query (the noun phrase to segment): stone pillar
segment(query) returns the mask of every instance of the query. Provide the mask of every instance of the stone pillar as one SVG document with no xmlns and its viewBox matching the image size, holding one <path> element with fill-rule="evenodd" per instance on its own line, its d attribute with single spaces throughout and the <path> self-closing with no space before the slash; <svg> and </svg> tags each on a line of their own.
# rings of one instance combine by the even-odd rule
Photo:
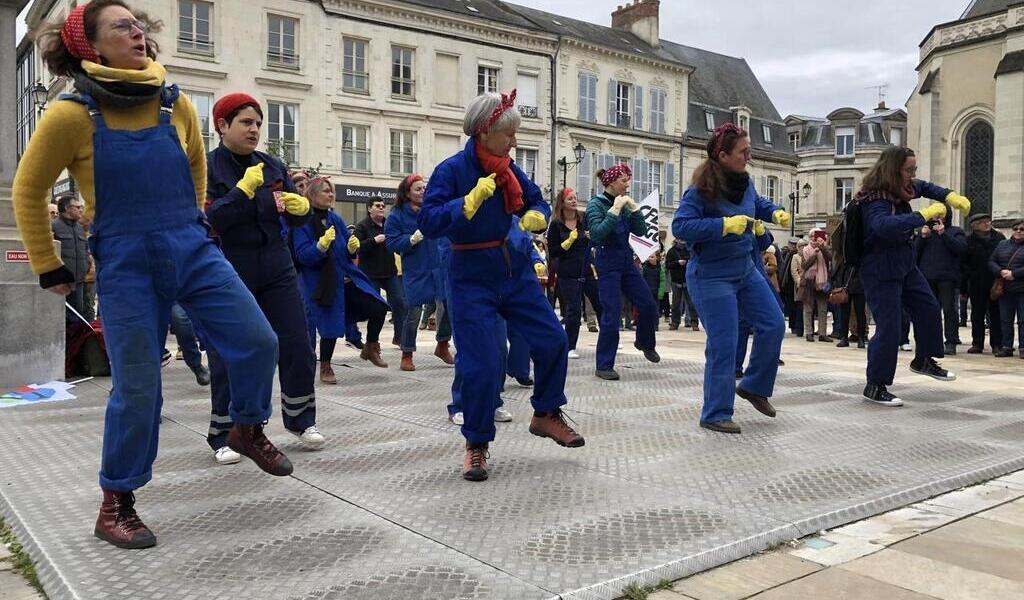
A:
<svg viewBox="0 0 1024 600">
<path fill-rule="evenodd" d="M 17 17 L 24 2 L 17 0 L 0 0 L 0 141 L 0 178 L 0 187 L 7 187 L 13 179 L 16 167 L 16 146 L 13 141 L 16 133 L 16 50 L 17 42 L 15 38 Z"/>
<path fill-rule="evenodd" d="M 1000 74 L 996 79 L 995 127 L 992 217 L 997 221 L 1002 221 L 1021 214 L 1024 207 L 1024 173 L 1021 168 L 1024 163 L 1024 71 Z"/>
</svg>

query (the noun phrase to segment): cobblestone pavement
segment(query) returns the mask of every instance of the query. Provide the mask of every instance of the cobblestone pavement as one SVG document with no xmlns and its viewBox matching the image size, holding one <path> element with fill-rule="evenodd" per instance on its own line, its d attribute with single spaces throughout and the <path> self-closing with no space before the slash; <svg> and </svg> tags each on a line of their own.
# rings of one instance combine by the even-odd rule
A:
<svg viewBox="0 0 1024 600">
<path fill-rule="evenodd" d="M 40 578 L 51 599 L 166 598 L 362 599 L 535 598 L 611 599 L 629 585 L 675 580 L 783 543 L 1024 468 L 1024 360 L 960 355 L 943 362 L 962 376 L 957 383 L 940 383 L 910 373 L 903 353 L 895 390 L 908 404 L 896 411 L 860 401 L 865 351 L 788 338 L 776 396 L 778 419 L 763 418 L 741 399 L 736 403 L 743 436 L 715 434 L 697 428 L 703 367 L 703 334 L 661 331 L 662 364 L 645 363 L 625 336 L 619 366 L 624 380 L 613 384 L 593 378 L 593 335 L 583 335 L 580 361 L 570 361 L 569 411 L 588 440 L 584 449 L 564 449 L 527 433 L 529 391 L 511 381 L 505 396 L 516 421 L 501 425 L 491 453 L 492 479 L 476 484 L 460 480 L 462 439 L 445 414 L 452 373 L 431 356 L 425 331 L 415 373 L 399 372 L 397 348 L 384 349 L 390 369 L 375 369 L 347 348 L 336 357 L 339 386 L 318 386 L 318 423 L 330 442 L 321 452 L 306 452 L 284 431 L 276 414 L 267 430 L 297 465 L 291 478 L 270 478 L 248 463 L 217 467 L 204 438 L 208 423 L 208 390 L 198 387 L 181 361 L 167 368 L 161 447 L 153 482 L 137 493 L 142 514 L 161 542 L 155 549 L 133 553 L 114 549 L 90 535 L 99 499 L 96 477 L 108 379 L 77 387 L 78 401 L 0 410 L 0 511 L 37 563 Z"/>
</svg>

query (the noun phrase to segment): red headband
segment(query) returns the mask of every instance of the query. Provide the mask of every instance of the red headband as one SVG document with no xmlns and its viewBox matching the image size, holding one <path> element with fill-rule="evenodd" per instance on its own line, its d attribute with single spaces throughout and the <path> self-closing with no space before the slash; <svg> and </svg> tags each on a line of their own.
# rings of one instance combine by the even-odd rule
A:
<svg viewBox="0 0 1024 600">
<path fill-rule="evenodd" d="M 514 89 L 508 94 L 501 94 L 501 101 L 492 113 L 488 121 L 477 130 L 474 135 L 478 135 L 488 131 L 491 126 L 508 110 L 514 106 L 518 90 Z"/>
<path fill-rule="evenodd" d="M 718 159 L 718 154 L 724 150 L 725 137 L 729 134 L 734 134 L 738 137 L 747 137 L 747 132 L 735 124 L 730 122 L 723 125 L 715 129 L 712 135 L 712 141 L 710 154 L 710 158 L 717 161 Z"/>
<path fill-rule="evenodd" d="M 559 194 L 559 199 L 564 201 L 571 194 L 575 193 L 574 189 L 570 187 L 565 187 Z"/>
<path fill-rule="evenodd" d="M 632 176 L 631 168 L 626 163 L 619 163 L 606 170 L 600 177 L 601 183 L 606 187 L 623 175 Z"/>
<path fill-rule="evenodd" d="M 410 186 L 414 183 L 418 181 L 423 181 L 422 175 L 414 173 L 409 175 L 404 179 L 404 183 L 406 186 Z"/>
<path fill-rule="evenodd" d="M 88 39 L 85 30 L 84 14 L 88 4 L 81 4 L 74 8 L 69 14 L 61 30 L 61 40 L 72 56 L 80 60 L 88 60 L 94 62 L 99 62 L 100 57 Z"/>
</svg>

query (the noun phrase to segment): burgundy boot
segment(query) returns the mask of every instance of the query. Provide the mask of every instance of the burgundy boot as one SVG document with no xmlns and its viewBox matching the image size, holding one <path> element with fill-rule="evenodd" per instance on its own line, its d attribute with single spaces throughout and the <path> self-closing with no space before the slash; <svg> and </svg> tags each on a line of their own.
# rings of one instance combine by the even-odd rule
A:
<svg viewBox="0 0 1024 600">
<path fill-rule="evenodd" d="M 117 547 L 127 549 L 139 549 L 148 548 L 156 545 L 156 538 L 150 529 L 141 521 L 134 508 L 135 499 L 133 492 L 119 492 L 108 490 L 103 490 L 103 500 L 94 530 L 95 536 Z"/>
<path fill-rule="evenodd" d="M 262 424 L 245 425 L 236 423 L 228 434 L 227 445 L 236 452 L 251 459 L 260 468 L 270 474 L 278 476 L 286 476 L 292 474 L 293 466 L 289 459 L 281 452 L 273 444 L 264 434 Z"/>
</svg>

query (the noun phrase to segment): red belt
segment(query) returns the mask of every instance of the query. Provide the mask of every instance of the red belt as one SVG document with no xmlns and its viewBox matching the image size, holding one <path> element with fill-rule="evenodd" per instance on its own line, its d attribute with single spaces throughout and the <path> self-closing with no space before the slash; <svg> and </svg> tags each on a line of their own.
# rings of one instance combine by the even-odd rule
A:
<svg viewBox="0 0 1024 600">
<path fill-rule="evenodd" d="M 469 243 L 454 243 L 450 244 L 450 249 L 458 251 L 473 250 L 477 250 L 497 248 L 505 245 L 506 239 L 502 238 L 503 239 L 485 242 Z"/>
</svg>

